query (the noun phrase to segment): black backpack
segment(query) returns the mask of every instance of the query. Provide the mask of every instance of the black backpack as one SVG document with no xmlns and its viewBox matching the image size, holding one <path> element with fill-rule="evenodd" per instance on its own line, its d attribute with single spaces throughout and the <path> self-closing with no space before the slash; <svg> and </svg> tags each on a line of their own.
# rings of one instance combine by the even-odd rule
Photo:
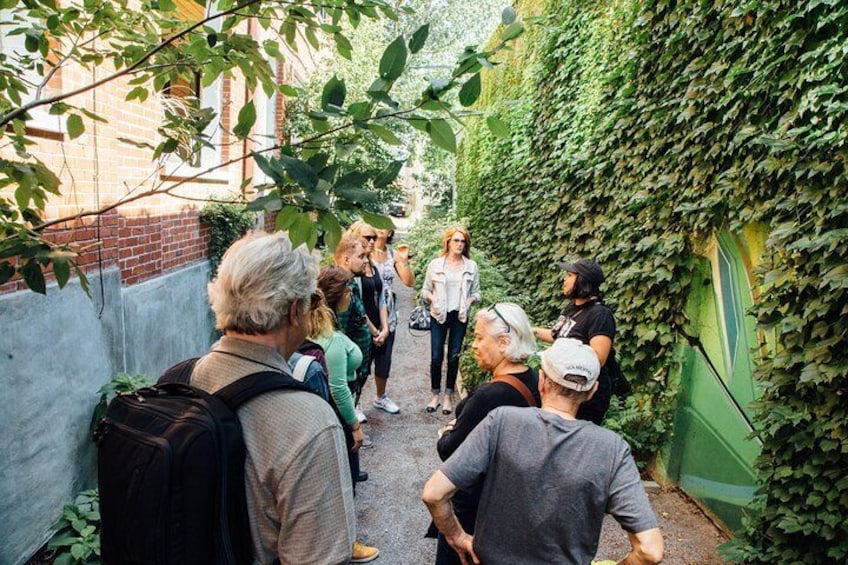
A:
<svg viewBox="0 0 848 565">
<path fill-rule="evenodd" d="M 196 359 L 191 359 L 174 366 L 163 374 L 156 385 L 118 396 L 109 404 L 105 418 L 100 423 L 94 438 L 98 444 L 98 475 L 101 521 L 101 556 L 104 564 L 186 565 L 199 564 L 240 565 L 252 561 L 252 546 L 245 495 L 244 468 L 246 450 L 236 409 L 251 398 L 271 390 L 290 389 L 313 392 L 282 372 L 268 371 L 248 375 L 212 394 L 188 385 Z"/>
</svg>

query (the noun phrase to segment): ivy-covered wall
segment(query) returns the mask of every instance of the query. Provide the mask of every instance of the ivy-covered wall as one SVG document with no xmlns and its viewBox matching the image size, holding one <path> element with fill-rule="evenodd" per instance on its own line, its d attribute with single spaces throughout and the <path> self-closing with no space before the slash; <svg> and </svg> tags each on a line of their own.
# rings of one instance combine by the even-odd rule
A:
<svg viewBox="0 0 848 565">
<path fill-rule="evenodd" d="M 638 452 L 658 447 L 667 432 L 676 392 L 676 352 L 687 331 L 686 305 L 697 270 L 696 250 L 722 229 L 738 234 L 754 224 L 767 230 L 752 310 L 762 334 L 775 337 L 762 348 L 755 376 L 765 391 L 756 406 L 755 424 L 764 449 L 757 465 L 762 487 L 745 535 L 736 540 L 736 559 L 753 563 L 843 563 L 848 557 L 848 192 L 845 163 L 848 116 L 848 4 L 832 0 L 653 1 L 639 0 L 534 0 L 517 2 L 523 18 L 539 16 L 520 46 L 504 62 L 505 72 L 489 75 L 479 109 L 510 124 L 512 136 L 505 140 L 493 138 L 482 123 L 470 123 L 460 148 L 457 167 L 458 213 L 471 218 L 475 236 L 509 269 L 515 286 L 538 297 L 529 309 L 537 320 L 552 319 L 561 305 L 559 259 L 578 256 L 598 258 L 609 275 L 606 287 L 619 324 L 618 342 L 627 374 L 635 377 L 640 390 L 628 400 L 624 430 Z"/>
</svg>

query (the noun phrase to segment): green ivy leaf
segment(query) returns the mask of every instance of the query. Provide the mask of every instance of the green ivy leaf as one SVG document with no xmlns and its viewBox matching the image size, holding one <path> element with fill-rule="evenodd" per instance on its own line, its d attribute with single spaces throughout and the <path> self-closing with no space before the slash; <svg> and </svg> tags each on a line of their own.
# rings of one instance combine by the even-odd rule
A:
<svg viewBox="0 0 848 565">
<path fill-rule="evenodd" d="M 409 51 L 413 54 L 418 53 L 424 46 L 429 34 L 429 24 L 424 24 L 417 29 L 413 34 L 409 42 Z"/>
<path fill-rule="evenodd" d="M 451 127 L 446 120 L 437 118 L 430 121 L 427 128 L 431 139 L 435 145 L 452 153 L 456 153 L 456 137 Z"/>
<path fill-rule="evenodd" d="M 311 230 L 313 229 L 313 222 L 309 213 L 303 212 L 298 212 L 295 216 L 291 224 L 288 229 L 288 235 L 293 247 L 296 248 L 302 244 L 307 243 L 310 237 Z"/>
<path fill-rule="evenodd" d="M 405 68 L 407 59 L 407 48 L 402 36 L 399 36 L 389 44 L 380 60 L 379 67 L 380 78 L 389 81 L 395 81 L 403 72 Z"/>
<path fill-rule="evenodd" d="M 473 105 L 479 97 L 481 93 L 481 77 L 479 72 L 471 76 L 463 85 L 459 93 L 459 99 L 462 106 L 467 107 Z"/>
<path fill-rule="evenodd" d="M 75 139 L 79 137 L 85 131 L 85 127 L 82 118 L 77 114 L 72 114 L 68 116 L 66 124 L 67 131 L 70 139 Z"/>
<path fill-rule="evenodd" d="M 238 116 L 237 125 L 234 127 L 233 132 L 238 139 L 245 139 L 249 134 L 256 121 L 257 116 L 255 106 L 253 101 L 249 101 L 240 109 Z"/>
</svg>

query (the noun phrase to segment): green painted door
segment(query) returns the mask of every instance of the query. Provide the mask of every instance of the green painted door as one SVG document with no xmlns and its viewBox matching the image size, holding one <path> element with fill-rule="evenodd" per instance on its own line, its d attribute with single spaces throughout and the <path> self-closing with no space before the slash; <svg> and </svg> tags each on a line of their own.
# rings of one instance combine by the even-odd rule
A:
<svg viewBox="0 0 848 565">
<path fill-rule="evenodd" d="M 752 303 L 748 271 L 750 265 L 738 240 L 726 234 L 719 237 L 709 259 L 703 261 L 701 271 L 702 278 L 693 288 L 689 311 L 693 323 L 688 330 L 696 338 L 684 348 L 680 394 L 668 466 L 669 475 L 682 489 L 705 505 L 732 530 L 740 528 L 743 508 L 753 499 L 756 484 L 753 462 L 761 450 L 758 441 L 750 438 L 752 414 L 750 404 L 760 393 L 752 377 L 752 351 L 756 345 L 754 321 L 746 312 Z"/>
</svg>

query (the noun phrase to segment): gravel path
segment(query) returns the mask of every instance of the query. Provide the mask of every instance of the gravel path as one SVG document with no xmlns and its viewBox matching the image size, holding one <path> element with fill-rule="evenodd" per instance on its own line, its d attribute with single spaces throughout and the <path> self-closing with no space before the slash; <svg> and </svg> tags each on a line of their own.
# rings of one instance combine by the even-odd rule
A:
<svg viewBox="0 0 848 565">
<path fill-rule="evenodd" d="M 373 440 L 373 447 L 361 450 L 362 469 L 369 473 L 369 481 L 358 484 L 356 502 L 359 539 L 380 548 L 381 554 L 376 563 L 384 565 L 430 565 L 435 559 L 435 540 L 423 538 L 429 522 L 429 515 L 420 500 L 424 483 L 440 464 L 435 448 L 437 430 L 454 416 L 425 413 L 424 407 L 429 398 L 429 335 L 411 336 L 405 323 L 413 306 L 414 291 L 398 284 L 397 292 L 400 318 L 394 349 L 392 370 L 387 389 L 389 396 L 401 406 L 401 413 L 394 416 L 373 408 L 374 392 L 373 379 L 369 379 L 362 396 L 361 407 L 369 418 L 364 430 Z M 726 539 L 694 504 L 676 491 L 671 490 L 649 495 L 666 539 L 666 564 L 720 565 L 724 563 L 715 548 Z M 599 559 L 621 559 L 629 547 L 626 535 L 609 516 L 605 522 L 598 554 Z"/>
</svg>

